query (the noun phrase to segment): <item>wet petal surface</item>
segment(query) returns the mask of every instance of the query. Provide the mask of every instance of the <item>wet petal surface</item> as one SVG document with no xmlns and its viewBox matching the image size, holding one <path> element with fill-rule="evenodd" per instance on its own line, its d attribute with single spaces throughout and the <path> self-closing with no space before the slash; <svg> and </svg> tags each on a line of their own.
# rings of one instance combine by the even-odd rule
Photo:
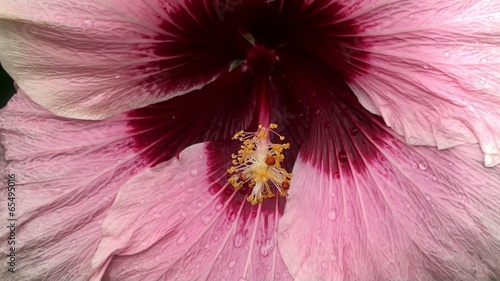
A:
<svg viewBox="0 0 500 281">
<path fill-rule="evenodd" d="M 103 280 L 222 280 L 291 280 L 277 248 L 276 229 L 283 202 L 279 200 L 273 200 L 265 205 L 251 206 L 245 202 L 243 196 L 227 185 L 224 165 L 230 162 L 212 155 L 225 145 L 204 143 L 189 147 L 179 155 L 179 159 L 175 158 L 148 170 L 127 182 L 121 190 L 103 225 L 104 238 L 94 259 L 94 266 L 104 266 L 109 265 L 103 273 Z"/>
<path fill-rule="evenodd" d="M 146 165 L 141 159 L 136 158 L 131 139 L 127 135 L 127 123 L 118 117 L 105 121 L 83 121 L 58 117 L 37 105 L 22 92 L 18 92 L 0 112 L 1 148 L 5 149 L 0 162 L 5 173 L 15 175 L 16 233 L 15 247 L 18 261 L 16 271 L 12 276 L 3 266 L 0 276 L 2 280 L 39 280 L 44 277 L 53 280 L 88 280 L 92 273 L 90 261 L 101 238 L 101 225 L 108 209 L 111 205 L 118 190 L 126 180 Z M 1 188 L 2 204 L 7 205 L 7 189 Z M 7 244 L 8 232 L 6 228 L 1 231 L 2 243 Z M 2 216 L 8 215 L 6 210 Z"/>
</svg>

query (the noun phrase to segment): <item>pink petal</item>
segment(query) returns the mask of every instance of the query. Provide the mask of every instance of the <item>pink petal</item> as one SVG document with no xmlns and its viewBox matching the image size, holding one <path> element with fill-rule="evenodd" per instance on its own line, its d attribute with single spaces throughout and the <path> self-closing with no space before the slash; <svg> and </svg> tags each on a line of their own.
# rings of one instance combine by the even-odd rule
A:
<svg viewBox="0 0 500 281">
<path fill-rule="evenodd" d="M 430 145 L 443 149 L 466 143 L 478 143 L 485 155 L 485 166 L 493 166 L 500 163 L 500 95 L 500 76 L 498 70 L 500 66 L 500 40 L 498 36 L 500 1 L 426 1 L 367 1 L 350 15 L 362 28 L 357 46 L 349 46 L 346 56 L 362 51 L 368 53 L 368 71 L 362 70 L 362 75 L 349 84 L 364 106 L 372 112 L 381 115 L 388 126 L 405 137 L 406 143 L 414 145 Z"/>
<path fill-rule="evenodd" d="M 224 171 L 230 164 L 230 157 L 221 157 L 221 145 L 203 143 L 192 146 L 183 151 L 179 157 L 158 165 L 133 178 L 123 186 L 103 225 L 104 237 L 93 261 L 95 266 L 99 266 L 105 280 L 239 280 L 290 280 L 290 276 L 286 270 L 276 246 L 276 228 L 283 202 L 276 200 L 266 205 L 250 206 L 234 189 L 222 188 L 228 186 Z"/>
<path fill-rule="evenodd" d="M 165 100 L 203 86 L 228 69 L 233 59 L 231 50 L 214 42 L 208 42 L 197 26 L 206 24 L 190 16 L 188 11 L 182 7 L 182 2 L 150 1 L 123 2 L 115 0 L 93 1 L 67 1 L 45 0 L 41 1 L 5 1 L 0 7 L 0 60 L 3 66 L 26 93 L 35 101 L 59 115 L 84 119 L 101 119 L 117 113 Z"/>
<path fill-rule="evenodd" d="M 14 174 L 16 179 L 15 196 L 16 239 L 15 244 L 17 258 L 16 273 L 10 276 L 5 263 L 1 267 L 0 280 L 75 280 L 87 281 L 93 273 L 91 262 L 101 237 L 101 226 L 108 209 L 111 205 L 118 190 L 128 178 L 144 167 L 145 163 L 137 157 L 127 133 L 129 129 L 125 120 L 120 120 L 121 116 L 105 121 L 82 121 L 58 117 L 32 102 L 23 92 L 18 92 L 0 112 L 0 147 L 5 148 L 5 157 L 0 162 L 1 171 L 5 174 Z M 2 187 L 0 194 L 2 201 L 2 219 L 6 216 L 7 189 Z M 1 228 L 2 245 L 7 245 L 8 233 L 6 227 Z"/>
<path fill-rule="evenodd" d="M 297 280 L 369 280 L 375 281 L 406 280 L 494 280 L 500 276 L 500 168 L 484 168 L 482 164 L 482 154 L 478 146 L 460 146 L 439 152 L 436 148 L 406 146 L 398 137 L 392 136 L 373 116 L 344 108 L 338 118 L 321 114 L 317 120 L 329 120 L 331 126 L 327 128 L 316 122 L 309 141 L 305 143 L 293 170 L 294 175 L 284 214 L 279 223 L 279 247 L 288 269 Z"/>
</svg>

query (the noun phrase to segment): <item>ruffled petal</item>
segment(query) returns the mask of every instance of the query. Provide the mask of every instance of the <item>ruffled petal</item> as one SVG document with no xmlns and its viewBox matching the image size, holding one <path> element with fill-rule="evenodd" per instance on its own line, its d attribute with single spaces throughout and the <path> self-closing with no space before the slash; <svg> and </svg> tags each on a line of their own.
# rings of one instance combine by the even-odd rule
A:
<svg viewBox="0 0 500 281">
<path fill-rule="evenodd" d="M 187 148 L 176 158 L 147 170 L 131 180 L 121 189 L 103 225 L 104 237 L 93 261 L 105 280 L 292 280 L 285 267 L 276 246 L 276 227 L 283 201 L 275 200 L 269 203 L 274 211 L 268 212 L 268 206 L 264 205 L 250 206 L 234 189 L 229 188 L 225 176 L 225 169 L 230 163 L 229 155 L 216 155 L 224 145 L 203 143 Z M 96 275 L 96 280 L 102 276 Z"/>
<path fill-rule="evenodd" d="M 304 144 L 293 171 L 294 176 L 283 216 L 279 223 L 279 247 L 286 265 L 296 280 L 371 280 L 375 281 L 404 280 L 495 280 L 500 277 L 500 167 L 485 168 L 482 163 L 482 154 L 478 146 L 460 146 L 439 152 L 436 148 L 407 146 L 402 139 L 389 131 L 376 118 L 360 110 L 354 111 L 341 104 L 331 115 L 319 114 L 314 123 L 310 139 Z M 330 122 L 328 127 L 323 125 L 325 121 Z"/>
<path fill-rule="evenodd" d="M 33 100 L 59 115 L 84 119 L 100 119 L 135 108 L 162 101 L 201 87 L 229 69 L 234 53 L 224 45 L 225 41 L 207 38 L 202 27 L 221 20 L 192 16 L 192 12 L 179 1 L 136 1 L 132 3 L 114 0 L 94 1 L 66 1 L 47 0 L 43 1 L 4 1 L 0 8 L 0 62 L 19 85 Z"/>
<path fill-rule="evenodd" d="M 373 113 L 380 114 L 388 125 L 398 133 L 404 136 L 407 144 L 437 146 L 440 150 L 458 145 L 478 143 L 484 153 L 485 166 L 493 166 L 500 163 L 500 91 L 500 40 L 498 36 L 500 23 L 500 2 L 496 1 L 366 1 L 350 14 L 348 18 L 354 18 L 361 30 L 356 44 L 346 47 L 346 57 L 361 52 L 367 52 L 366 69 L 359 68 L 360 76 L 349 83 L 364 106 Z"/>
<path fill-rule="evenodd" d="M 58 117 L 37 105 L 22 92 L 18 92 L 0 112 L 0 149 L 5 150 L 0 161 L 0 168 L 3 173 L 15 176 L 13 200 L 15 207 L 11 218 L 16 219 L 15 240 L 16 264 L 15 273 L 11 275 L 5 263 L 1 268 L 0 280 L 74 280 L 88 281 L 92 273 L 91 260 L 101 238 L 101 224 L 119 189 L 128 178 L 142 169 L 147 163 L 138 158 L 128 134 L 129 128 L 121 115 L 105 121 L 82 121 Z M 6 209 L 8 194 L 6 188 L 2 188 L 0 192 L 2 204 L 2 218 L 7 215 Z M 11 235 L 4 226 L 0 232 L 2 245 L 7 245 L 6 239 Z"/>
</svg>

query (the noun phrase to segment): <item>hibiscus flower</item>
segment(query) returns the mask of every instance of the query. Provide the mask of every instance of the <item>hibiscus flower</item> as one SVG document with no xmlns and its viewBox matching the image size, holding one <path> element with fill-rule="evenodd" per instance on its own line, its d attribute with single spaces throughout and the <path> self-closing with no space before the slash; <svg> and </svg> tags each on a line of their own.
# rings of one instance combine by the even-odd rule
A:
<svg viewBox="0 0 500 281">
<path fill-rule="evenodd" d="M 0 112 L 1 164 L 8 175 L 15 176 L 15 265 L 1 268 L 1 280 L 374 280 L 494 280 L 500 277 L 500 152 L 500 59 L 500 1 L 325 0 L 185 0 L 3 1 L 0 6 L 0 61 L 19 86 L 18 92 Z M 1 189 L 2 216 L 7 217 L 7 189 Z M 7 254 L 11 232 L 1 231 Z"/>
</svg>

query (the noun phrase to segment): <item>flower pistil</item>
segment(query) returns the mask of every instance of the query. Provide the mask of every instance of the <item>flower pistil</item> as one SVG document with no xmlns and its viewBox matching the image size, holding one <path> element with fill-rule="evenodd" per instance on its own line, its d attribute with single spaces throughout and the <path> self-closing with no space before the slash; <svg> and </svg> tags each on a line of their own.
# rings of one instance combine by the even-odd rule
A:
<svg viewBox="0 0 500 281">
<path fill-rule="evenodd" d="M 260 124 L 256 132 L 249 133 L 242 131 L 237 132 L 232 139 L 242 141 L 241 149 L 236 154 L 232 154 L 232 159 L 233 166 L 226 171 L 231 175 L 228 181 L 237 191 L 244 187 L 249 187 L 251 191 L 246 200 L 253 205 L 259 203 L 263 203 L 264 199 L 270 199 L 276 197 L 271 188 L 274 186 L 280 196 L 285 196 L 287 191 L 290 187 L 290 181 L 293 175 L 286 170 L 282 165 L 285 158 L 283 151 L 290 148 L 290 143 L 277 144 L 270 141 L 270 133 L 277 135 L 282 142 L 285 138 L 274 131 L 278 126 L 275 124 L 270 124 L 268 128 Z"/>
</svg>

